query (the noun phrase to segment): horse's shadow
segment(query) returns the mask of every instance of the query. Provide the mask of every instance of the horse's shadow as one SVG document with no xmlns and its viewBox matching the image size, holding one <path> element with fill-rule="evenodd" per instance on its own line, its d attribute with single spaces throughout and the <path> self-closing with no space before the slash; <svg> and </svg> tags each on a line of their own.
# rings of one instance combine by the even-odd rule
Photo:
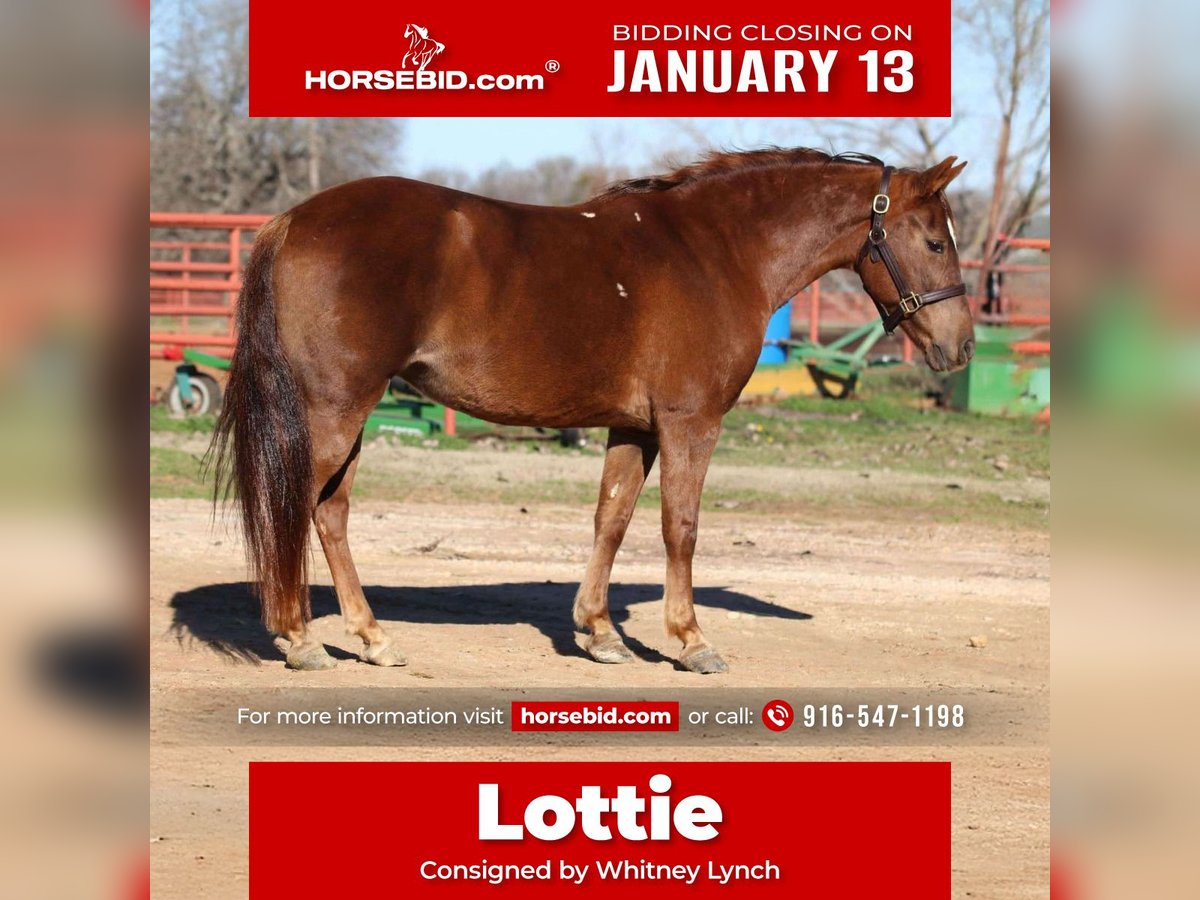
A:
<svg viewBox="0 0 1200 900">
<path fill-rule="evenodd" d="M 370 604 L 380 621 L 422 624 L 487 625 L 532 624 L 548 639 L 555 652 L 564 657 L 586 657 L 576 643 L 570 614 L 577 583 L 528 582 L 520 583 L 418 587 L 367 586 L 364 590 Z M 169 604 L 174 613 L 170 630 L 181 642 L 193 638 L 231 659 L 258 664 L 262 659 L 281 657 L 272 638 L 259 621 L 258 604 L 247 582 L 208 585 L 175 594 Z M 721 587 L 694 589 L 696 606 L 787 620 L 808 620 L 812 616 Z M 609 601 L 611 617 L 618 628 L 628 620 L 631 605 L 659 600 L 662 595 L 662 586 L 649 584 L 623 584 L 610 587 Z M 335 594 L 330 587 L 314 586 L 310 592 L 314 618 L 339 613 Z M 645 661 L 678 663 L 655 649 L 623 633 L 629 649 Z M 354 659 L 353 655 L 333 646 L 326 648 L 339 659 Z"/>
</svg>

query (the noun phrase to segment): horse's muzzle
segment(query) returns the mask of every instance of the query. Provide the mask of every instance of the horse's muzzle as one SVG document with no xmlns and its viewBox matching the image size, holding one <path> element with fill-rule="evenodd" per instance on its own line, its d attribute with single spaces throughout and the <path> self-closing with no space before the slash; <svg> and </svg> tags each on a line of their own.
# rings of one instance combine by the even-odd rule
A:
<svg viewBox="0 0 1200 900">
<path fill-rule="evenodd" d="M 972 359 L 976 345 L 972 338 L 968 338 L 959 345 L 949 350 L 939 342 L 932 342 L 925 354 L 927 363 L 932 370 L 939 372 L 953 371 L 964 367 Z"/>
</svg>

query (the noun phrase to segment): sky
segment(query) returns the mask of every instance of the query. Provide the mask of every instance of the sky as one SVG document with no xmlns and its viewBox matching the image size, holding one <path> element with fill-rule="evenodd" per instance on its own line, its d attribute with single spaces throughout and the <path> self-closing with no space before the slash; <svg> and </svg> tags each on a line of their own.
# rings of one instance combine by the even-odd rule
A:
<svg viewBox="0 0 1200 900">
<path fill-rule="evenodd" d="M 703 144 L 726 149 L 751 149 L 769 144 L 815 146 L 825 150 L 880 153 L 878 146 L 829 146 L 818 120 L 749 118 L 698 118 L 682 120 L 659 118 L 512 118 L 408 118 L 398 161 L 402 170 L 411 175 L 435 168 L 460 169 L 472 175 L 503 162 L 520 168 L 546 156 L 567 155 L 625 166 L 635 172 L 652 169 L 666 152 L 678 157 Z M 948 153 L 981 160 L 991 155 L 986 128 L 964 128 L 946 143 Z M 895 160 L 902 165 L 910 160 Z"/>
</svg>

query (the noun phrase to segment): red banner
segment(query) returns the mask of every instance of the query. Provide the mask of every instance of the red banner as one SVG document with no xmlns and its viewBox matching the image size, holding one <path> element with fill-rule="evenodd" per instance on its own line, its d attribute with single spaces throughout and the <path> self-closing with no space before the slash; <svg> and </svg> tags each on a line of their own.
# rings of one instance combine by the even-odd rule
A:
<svg viewBox="0 0 1200 900">
<path fill-rule="evenodd" d="M 800 5 L 773 0 L 753 4 L 753 9 L 702 0 L 686 4 L 626 0 L 563 7 L 561 3 L 480 4 L 459 8 L 453 4 L 397 3 L 392 0 L 353 0 L 333 6 L 295 0 L 252 0 L 250 7 L 250 114 L 257 116 L 662 116 L 948 116 L 950 112 L 950 0 L 901 4 L 886 0 L 862 0 L 853 4 Z"/>
<path fill-rule="evenodd" d="M 559 897 L 619 890 L 627 896 L 757 898 L 944 898 L 950 895 L 950 763 L 552 763 L 261 763 L 250 763 L 250 896 L 256 898 L 324 896 Z"/>
</svg>

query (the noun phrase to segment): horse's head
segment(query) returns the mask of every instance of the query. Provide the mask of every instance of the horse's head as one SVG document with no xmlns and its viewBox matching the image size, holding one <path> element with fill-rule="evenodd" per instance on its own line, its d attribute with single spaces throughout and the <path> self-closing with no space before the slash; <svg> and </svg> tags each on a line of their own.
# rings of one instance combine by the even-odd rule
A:
<svg viewBox="0 0 1200 900">
<path fill-rule="evenodd" d="M 929 366 L 937 372 L 962 368 L 974 353 L 974 329 L 962 282 L 953 217 L 943 191 L 967 164 L 956 164 L 956 157 L 950 157 L 923 172 L 900 173 L 880 190 L 872 205 L 872 228 L 856 267 L 865 287 L 891 327 L 899 326 L 921 349 Z"/>
<path fill-rule="evenodd" d="M 413 37 L 414 35 L 422 39 L 426 39 L 428 36 L 428 30 L 416 24 L 407 24 L 406 29 L 404 33 L 404 37 Z"/>
</svg>

